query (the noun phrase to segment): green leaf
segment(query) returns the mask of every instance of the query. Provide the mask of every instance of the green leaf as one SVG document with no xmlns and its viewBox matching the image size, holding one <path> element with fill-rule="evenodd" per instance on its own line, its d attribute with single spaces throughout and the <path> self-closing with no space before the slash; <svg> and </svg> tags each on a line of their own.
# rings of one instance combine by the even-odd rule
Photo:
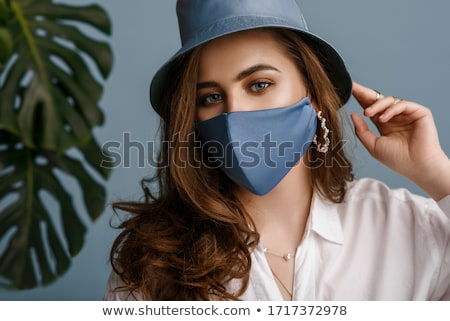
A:
<svg viewBox="0 0 450 321">
<path fill-rule="evenodd" d="M 44 16 L 50 20 L 63 19 L 83 22 L 96 28 L 106 34 L 110 34 L 111 30 L 111 25 L 109 17 L 101 7 L 97 5 L 93 5 L 76 7 L 60 4 L 58 5 L 52 4 L 48 1 L 47 3 L 40 0 L 35 0 L 27 7 L 26 14 L 28 15 L 35 16 L 36 14 Z"/>
<path fill-rule="evenodd" d="M 9 29 L 7 28 L 8 24 L 8 17 L 10 12 L 6 3 L 5 0 L 0 0 L 0 72 L 2 71 L 6 63 L 9 59 L 12 54 L 13 50 L 13 40 Z"/>
<path fill-rule="evenodd" d="M 110 46 L 105 41 L 92 39 L 79 29 L 78 25 L 88 25 L 97 29 L 106 34 L 110 33 L 110 21 L 105 11 L 96 5 L 78 7 L 56 4 L 51 1 L 29 0 L 27 1 L 12 1 L 7 30 L 14 40 L 13 57 L 2 75 L 5 80 L 0 86 L 0 123 L 3 128 L 20 137 L 26 146 L 33 149 L 44 149 L 61 153 L 73 146 L 81 146 L 91 139 L 91 128 L 103 124 L 104 118 L 103 113 L 98 104 L 102 93 L 101 81 L 88 66 L 87 60 L 92 60 L 103 78 L 108 76 L 112 66 L 112 54 Z M 2 49 L 0 57 L 10 57 L 12 53 Z M 0 42 L 2 33 L 0 28 Z"/>
<path fill-rule="evenodd" d="M 103 91 L 102 82 L 110 73 L 113 60 L 110 47 L 105 41 L 91 38 L 82 31 L 86 25 L 93 27 L 106 35 L 110 33 L 111 26 L 106 12 L 96 5 L 79 7 L 56 4 L 51 0 L 0 0 L 0 245 L 0 277 L 7 280 L 9 286 L 20 290 L 49 284 L 64 274 L 70 266 L 72 257 L 78 254 L 82 249 L 88 222 L 97 219 L 104 210 L 107 195 L 102 182 L 111 172 L 101 165 L 106 158 L 93 136 L 92 129 L 104 122 L 104 115 L 98 104 Z M 68 186 L 68 177 L 78 183 L 81 202 L 77 202 L 73 192 Z M 68 155 L 73 151 L 78 152 L 77 158 Z"/>
<path fill-rule="evenodd" d="M 84 201 L 87 207 L 88 212 L 92 220 L 97 219 L 101 213 L 105 210 L 104 206 L 106 198 L 106 194 L 99 183 L 94 179 L 88 175 L 84 167 L 80 163 L 69 157 L 65 157 L 57 161 L 58 160 L 54 160 L 62 170 L 63 169 L 68 173 L 78 178 L 78 181 L 83 194 Z"/>
<path fill-rule="evenodd" d="M 96 171 L 105 179 L 109 176 L 110 172 L 109 168 L 103 165 L 108 163 L 109 157 L 101 149 L 97 143 L 94 139 L 92 139 L 84 145 L 79 147 L 80 151 L 84 154 L 85 159 L 94 169 Z"/>
<path fill-rule="evenodd" d="M 6 0 L 0 0 L 0 26 L 6 26 L 8 21 L 8 17 L 9 11 L 8 7 L 5 1 Z"/>
<path fill-rule="evenodd" d="M 0 70 L 1 70 L 10 57 L 13 51 L 13 41 L 10 33 L 9 30 L 4 27 L 0 27 Z"/>
<path fill-rule="evenodd" d="M 78 182 L 87 212 L 91 220 L 95 220 L 103 212 L 106 199 L 106 191 L 100 182 L 93 178 L 83 161 L 64 155 L 59 155 L 54 152 L 33 150 L 20 143 L 18 138 L 0 129 L 0 202 L 7 202 L 0 214 L 0 242 L 5 242 L 6 248 L 0 255 L 0 276 L 10 279 L 12 287 L 21 289 L 34 287 L 39 284 L 49 284 L 66 272 L 70 265 L 71 258 L 79 253 L 83 246 L 85 234 L 87 229 L 80 217 L 80 209 L 76 208 L 72 190 L 67 189 L 64 185 L 64 179 L 57 175 L 58 171 L 70 176 Z M 59 210 L 50 211 L 46 206 L 45 199 L 41 198 L 44 191 L 58 203 Z M 9 240 L 1 239 L 11 233 Z"/>
<path fill-rule="evenodd" d="M 108 77 L 113 61 L 112 53 L 109 45 L 105 42 L 92 39 L 87 36 L 82 34 L 78 28 L 71 26 L 58 23 L 54 21 L 45 20 L 43 21 L 36 21 L 32 22 L 34 28 L 38 29 L 40 28 L 47 31 L 49 35 L 63 39 L 70 39 L 78 49 L 88 54 L 94 61 L 104 77 Z"/>
</svg>

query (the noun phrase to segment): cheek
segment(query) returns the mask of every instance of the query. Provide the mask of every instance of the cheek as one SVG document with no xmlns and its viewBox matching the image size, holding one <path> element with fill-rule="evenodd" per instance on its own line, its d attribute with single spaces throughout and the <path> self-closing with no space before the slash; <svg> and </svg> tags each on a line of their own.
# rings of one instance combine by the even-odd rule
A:
<svg viewBox="0 0 450 321">
<path fill-rule="evenodd" d="M 199 123 L 200 122 L 207 119 L 207 114 L 205 110 L 197 108 L 196 113 L 196 119 Z"/>
<path fill-rule="evenodd" d="M 293 104 L 306 97 L 307 95 L 307 91 L 302 81 L 299 81 L 299 79 L 295 77 L 291 77 L 288 81 L 284 83 L 284 85 L 279 92 L 279 93 L 284 101 L 284 105 L 289 105 Z"/>
<path fill-rule="evenodd" d="M 196 118 L 198 122 L 204 121 L 216 116 L 222 113 L 222 109 L 218 107 L 210 107 L 206 108 L 197 108 L 196 113 Z"/>
<path fill-rule="evenodd" d="M 197 111 L 196 116 L 196 120 L 199 122 L 203 121 L 207 119 L 208 119 L 206 115 L 204 113 Z"/>
</svg>

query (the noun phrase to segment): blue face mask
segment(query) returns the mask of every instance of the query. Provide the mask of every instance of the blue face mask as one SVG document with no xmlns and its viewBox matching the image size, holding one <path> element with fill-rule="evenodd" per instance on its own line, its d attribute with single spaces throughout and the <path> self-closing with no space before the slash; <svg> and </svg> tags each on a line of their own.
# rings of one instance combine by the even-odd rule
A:
<svg viewBox="0 0 450 321">
<path fill-rule="evenodd" d="M 225 113 L 198 123 L 197 127 L 203 143 L 202 150 L 206 155 L 209 166 L 221 168 L 229 178 L 242 187 L 257 195 L 265 195 L 274 188 L 300 159 L 310 146 L 316 133 L 317 121 L 317 115 L 308 98 L 304 98 L 296 104 L 286 107 L 252 111 L 244 111 Z"/>
</svg>

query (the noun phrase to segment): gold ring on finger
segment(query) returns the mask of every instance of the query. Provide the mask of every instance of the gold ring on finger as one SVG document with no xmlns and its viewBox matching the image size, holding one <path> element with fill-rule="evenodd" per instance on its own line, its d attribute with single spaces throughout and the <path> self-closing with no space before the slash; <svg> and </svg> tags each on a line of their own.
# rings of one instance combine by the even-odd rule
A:
<svg viewBox="0 0 450 321">
<path fill-rule="evenodd" d="M 394 105 L 400 102 L 402 100 L 398 98 L 399 97 L 393 96 L 394 102 L 393 103 Z"/>
<path fill-rule="evenodd" d="M 374 89 L 374 90 L 376 94 L 375 102 L 376 101 L 378 101 L 382 96 L 382 95 L 379 91 Z"/>
</svg>

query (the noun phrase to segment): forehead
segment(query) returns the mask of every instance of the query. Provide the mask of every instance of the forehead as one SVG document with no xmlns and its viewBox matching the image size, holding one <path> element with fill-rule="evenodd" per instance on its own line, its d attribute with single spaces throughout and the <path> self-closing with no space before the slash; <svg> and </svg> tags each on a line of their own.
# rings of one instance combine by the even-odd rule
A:
<svg viewBox="0 0 450 321">
<path fill-rule="evenodd" d="M 204 44 L 200 51 L 200 58 L 199 62 L 200 72 L 205 72 L 212 67 L 217 68 L 218 65 L 236 69 L 242 68 L 255 61 L 274 64 L 280 63 L 284 60 L 291 60 L 286 50 L 277 36 L 275 31 L 266 29 L 252 29 L 254 30 L 242 31 L 224 36 L 210 41 Z"/>
</svg>

